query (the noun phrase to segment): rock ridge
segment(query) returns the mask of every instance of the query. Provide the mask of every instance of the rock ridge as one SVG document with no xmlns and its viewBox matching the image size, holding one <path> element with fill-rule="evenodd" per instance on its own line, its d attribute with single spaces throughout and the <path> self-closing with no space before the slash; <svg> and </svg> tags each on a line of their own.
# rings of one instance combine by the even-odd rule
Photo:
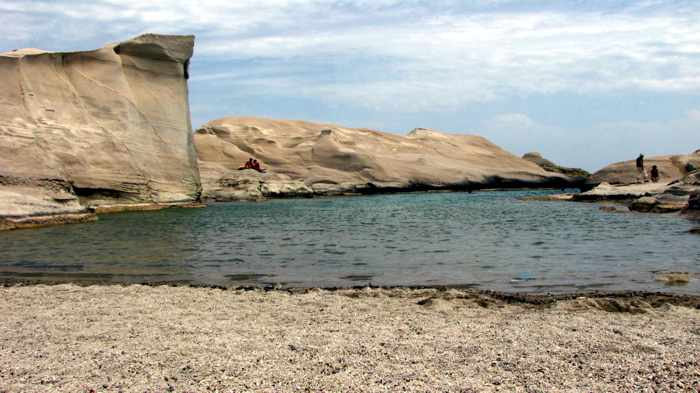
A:
<svg viewBox="0 0 700 393">
<path fill-rule="evenodd" d="M 560 166 L 549 160 L 544 158 L 540 153 L 536 152 L 525 153 L 522 158 L 529 161 L 534 163 L 546 170 L 550 172 L 560 173 L 571 177 L 580 179 L 580 181 L 585 181 L 590 175 L 590 173 L 582 169 L 578 168 L 574 168 L 564 167 Z"/>
<path fill-rule="evenodd" d="M 404 136 L 362 128 L 349 128 L 331 124 L 247 117 L 229 117 L 208 122 L 196 131 L 194 138 L 197 149 L 205 199 L 218 200 L 256 199 L 265 197 L 264 187 L 275 191 L 269 195 L 281 197 L 320 195 L 338 195 L 437 190 L 461 190 L 468 191 L 486 188 L 545 187 L 569 187 L 577 180 L 559 173 L 548 172 L 535 164 L 510 154 L 483 137 L 472 135 L 448 134 L 429 129 L 416 129 Z M 249 158 L 256 158 L 268 172 L 262 174 L 249 170 L 237 170 Z"/>
</svg>

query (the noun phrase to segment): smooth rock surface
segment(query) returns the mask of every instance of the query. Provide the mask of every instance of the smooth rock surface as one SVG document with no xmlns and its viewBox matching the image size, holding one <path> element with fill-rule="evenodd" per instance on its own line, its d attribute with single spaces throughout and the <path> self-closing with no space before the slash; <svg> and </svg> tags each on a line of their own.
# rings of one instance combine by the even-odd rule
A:
<svg viewBox="0 0 700 393">
<path fill-rule="evenodd" d="M 573 195 L 573 201 L 594 201 L 617 200 L 628 200 L 637 199 L 643 197 L 652 197 L 666 190 L 668 186 L 662 183 L 653 183 L 635 184 L 623 186 L 617 186 L 606 183 L 602 183 L 593 189 L 585 192 Z"/>
<path fill-rule="evenodd" d="M 295 121 L 230 117 L 209 122 L 196 131 L 194 138 L 198 153 L 203 187 L 203 197 L 210 199 L 252 199 L 265 194 L 266 189 L 279 189 L 279 196 L 307 196 L 310 190 L 316 195 L 402 191 L 449 188 L 464 190 L 495 187 L 529 187 L 564 186 L 572 184 L 571 178 L 558 173 L 547 172 L 535 164 L 512 155 L 482 137 L 467 135 L 452 135 L 425 129 L 417 129 L 405 136 L 364 129 L 346 128 L 334 125 Z M 261 174 L 249 170 L 237 171 L 251 157 L 261 162 L 267 173 Z"/>
<path fill-rule="evenodd" d="M 144 203 L 162 204 L 188 202 L 198 199 L 201 189 L 192 138 L 188 99 L 187 70 L 194 43 L 193 36 L 170 36 L 146 34 L 118 44 L 111 44 L 93 51 L 54 53 L 33 49 L 0 53 L 0 154 L 0 217 L 13 217 L 83 213 L 87 208 L 104 205 Z"/>
</svg>

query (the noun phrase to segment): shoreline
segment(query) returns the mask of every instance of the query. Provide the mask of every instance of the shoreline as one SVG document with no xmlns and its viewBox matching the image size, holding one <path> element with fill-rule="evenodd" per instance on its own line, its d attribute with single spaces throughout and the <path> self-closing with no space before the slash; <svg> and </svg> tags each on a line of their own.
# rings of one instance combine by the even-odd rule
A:
<svg viewBox="0 0 700 393">
<path fill-rule="evenodd" d="M 183 392 L 215 391 L 286 392 L 311 391 L 376 392 L 398 391 L 429 392 L 669 391 L 690 392 L 700 389 L 700 362 L 695 355 L 700 351 L 700 310 L 672 303 L 680 297 L 660 297 L 657 302 L 638 293 L 610 299 L 578 297 L 547 304 L 515 303 L 463 290 L 405 289 L 309 290 L 302 293 L 136 285 L 80 286 L 66 284 L 0 287 L 0 357 L 0 392 L 133 392 L 156 391 Z"/>
<path fill-rule="evenodd" d="M 462 193 L 526 191 L 553 191 L 567 189 L 560 187 L 567 184 L 555 184 L 539 186 L 515 183 L 511 186 L 505 182 L 502 187 L 494 187 L 490 186 L 482 188 L 477 184 L 473 184 L 438 186 L 416 184 L 405 187 L 384 187 L 373 185 L 358 186 L 350 190 L 334 192 L 321 192 L 310 194 L 272 194 L 257 198 L 220 199 L 209 197 L 204 197 L 199 201 L 190 201 L 166 203 L 120 203 L 104 205 L 87 205 L 80 213 L 64 213 L 46 214 L 42 213 L 30 215 L 0 216 L 0 232 L 42 228 L 54 226 L 78 224 L 97 221 L 103 215 L 137 212 L 154 212 L 174 208 L 191 209 L 206 208 L 211 204 L 219 204 L 249 202 L 257 203 L 278 200 L 296 200 L 385 195 L 420 194 L 427 193 Z"/>
<path fill-rule="evenodd" d="M 607 303 L 627 302 L 632 303 L 645 302 L 647 306 L 655 308 L 666 304 L 691 308 L 700 310 L 700 294 L 692 294 L 657 291 L 637 291 L 631 290 L 605 291 L 587 290 L 583 291 L 555 293 L 545 292 L 505 291 L 473 288 L 457 285 L 426 285 L 386 286 L 364 285 L 341 287 L 292 287 L 270 286 L 225 286 L 210 284 L 193 283 L 182 281 L 160 281 L 132 283 L 89 281 L 53 281 L 0 279 L 0 289 L 8 288 L 52 287 L 69 285 L 81 288 L 100 287 L 114 287 L 127 288 L 131 287 L 170 288 L 186 288 L 194 290 L 219 290 L 234 293 L 256 292 L 261 293 L 276 293 L 292 295 L 301 295 L 319 292 L 324 292 L 352 297 L 374 296 L 378 293 L 389 296 L 429 296 L 451 299 L 480 300 L 503 304 L 549 307 L 559 303 L 583 298 L 590 299 L 599 299 Z"/>
</svg>

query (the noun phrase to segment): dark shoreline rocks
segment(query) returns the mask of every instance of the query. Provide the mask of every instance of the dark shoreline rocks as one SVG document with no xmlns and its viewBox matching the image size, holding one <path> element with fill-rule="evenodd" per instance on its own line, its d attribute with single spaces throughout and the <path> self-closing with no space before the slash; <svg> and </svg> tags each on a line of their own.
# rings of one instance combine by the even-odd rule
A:
<svg viewBox="0 0 700 393">
<path fill-rule="evenodd" d="M 700 211 L 700 191 L 695 191 L 690 194 L 688 198 L 687 209 L 689 210 L 693 210 Z"/>
</svg>

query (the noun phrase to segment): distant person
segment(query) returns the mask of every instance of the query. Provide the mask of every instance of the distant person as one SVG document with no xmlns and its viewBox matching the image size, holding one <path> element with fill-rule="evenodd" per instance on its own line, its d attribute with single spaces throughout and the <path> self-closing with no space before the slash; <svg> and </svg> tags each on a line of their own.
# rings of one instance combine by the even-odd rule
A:
<svg viewBox="0 0 700 393">
<path fill-rule="evenodd" d="M 656 183 L 659 181 L 659 171 L 657 166 L 655 165 L 653 165 L 651 171 L 651 182 Z"/>
<path fill-rule="evenodd" d="M 641 182 L 643 183 L 647 181 L 647 177 L 646 172 L 644 166 L 644 155 L 640 154 L 638 158 L 636 160 L 636 166 L 638 174 L 637 178 L 638 182 L 641 177 Z"/>
</svg>

